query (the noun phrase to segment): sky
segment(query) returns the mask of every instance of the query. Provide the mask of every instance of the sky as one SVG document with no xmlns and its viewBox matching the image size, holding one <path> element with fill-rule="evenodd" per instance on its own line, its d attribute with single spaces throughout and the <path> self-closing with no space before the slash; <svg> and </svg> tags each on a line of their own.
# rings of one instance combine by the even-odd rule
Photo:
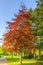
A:
<svg viewBox="0 0 43 65">
<path fill-rule="evenodd" d="M 0 0 L 0 38 L 3 38 L 3 35 L 6 31 L 7 23 L 5 22 L 10 21 L 14 18 L 14 13 L 17 13 L 20 8 L 20 4 L 23 3 L 26 5 L 27 9 L 32 8 L 34 9 L 36 6 L 35 0 Z M 0 44 L 1 46 L 2 42 L 0 39 Z"/>
</svg>

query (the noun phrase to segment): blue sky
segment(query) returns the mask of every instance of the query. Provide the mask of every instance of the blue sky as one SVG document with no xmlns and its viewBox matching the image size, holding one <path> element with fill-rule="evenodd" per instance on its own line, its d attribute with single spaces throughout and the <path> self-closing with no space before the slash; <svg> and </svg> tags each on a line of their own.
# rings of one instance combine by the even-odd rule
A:
<svg viewBox="0 0 43 65">
<path fill-rule="evenodd" d="M 21 2 L 25 4 L 28 9 L 31 7 L 31 8 L 35 8 L 36 6 L 35 0 L 0 0 L 0 38 L 2 38 L 2 35 L 5 33 L 6 29 L 6 25 L 7 27 L 6 22 L 7 21 L 11 21 L 12 18 L 14 18 L 14 13 L 17 13 L 20 8 L 20 6 Z M 1 44 L 1 43 L 0 42 L 0 44 Z"/>
</svg>

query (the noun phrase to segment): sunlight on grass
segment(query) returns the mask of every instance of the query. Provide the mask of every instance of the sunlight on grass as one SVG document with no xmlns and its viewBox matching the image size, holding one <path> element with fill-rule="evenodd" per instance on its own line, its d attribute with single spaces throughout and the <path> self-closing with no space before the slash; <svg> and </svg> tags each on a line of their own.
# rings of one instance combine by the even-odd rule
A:
<svg viewBox="0 0 43 65">
<path fill-rule="evenodd" d="M 35 60 L 31 59 L 23 59 L 22 61 L 22 65 L 43 65 L 43 62 L 39 62 Z M 14 56 L 13 60 L 11 57 L 12 56 L 7 56 L 8 64 L 11 65 L 20 65 L 20 61 L 19 56 Z"/>
<path fill-rule="evenodd" d="M 43 62 L 39 63 L 41 62 L 36 62 L 38 63 L 22 63 L 22 65 L 43 65 Z M 20 65 L 20 63 L 9 63 L 9 65 Z"/>
</svg>

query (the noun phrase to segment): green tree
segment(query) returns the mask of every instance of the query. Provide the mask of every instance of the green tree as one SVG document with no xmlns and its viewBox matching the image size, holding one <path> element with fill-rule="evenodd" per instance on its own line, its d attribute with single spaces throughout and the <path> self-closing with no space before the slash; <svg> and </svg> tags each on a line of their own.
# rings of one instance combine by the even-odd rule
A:
<svg viewBox="0 0 43 65">
<path fill-rule="evenodd" d="M 40 40 L 43 36 L 43 0 L 38 0 L 36 1 L 37 5 L 33 12 L 32 21 L 32 25 L 34 29 L 34 33 L 33 33 L 36 37 L 36 39 L 35 47 L 39 49 L 39 57 L 40 55 L 40 49 L 43 48 L 43 43 L 39 41 Z M 38 42 L 37 39 L 38 39 L 39 39 Z"/>
</svg>

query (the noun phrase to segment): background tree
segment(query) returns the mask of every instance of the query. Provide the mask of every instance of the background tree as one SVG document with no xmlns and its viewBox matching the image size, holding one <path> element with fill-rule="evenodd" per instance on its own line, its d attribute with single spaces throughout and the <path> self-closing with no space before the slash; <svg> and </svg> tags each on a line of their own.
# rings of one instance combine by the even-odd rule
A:
<svg viewBox="0 0 43 65">
<path fill-rule="evenodd" d="M 42 44 L 43 44 L 43 43 L 39 42 L 39 40 L 37 41 L 37 39 L 40 39 L 43 38 L 43 0 L 38 0 L 36 1 L 37 5 L 36 8 L 34 9 L 33 16 L 32 16 L 32 20 L 33 22 L 32 22 L 33 24 L 32 25 L 34 27 L 34 34 L 36 36 L 36 46 L 35 47 L 37 46 L 39 50 L 39 53 L 40 53 L 41 46 L 43 46 Z M 39 43 L 39 44 L 38 44 Z M 38 45 L 38 46 L 37 45 Z M 40 49 L 39 48 L 40 48 Z M 40 54 L 39 54 L 40 55 Z"/>
</svg>

